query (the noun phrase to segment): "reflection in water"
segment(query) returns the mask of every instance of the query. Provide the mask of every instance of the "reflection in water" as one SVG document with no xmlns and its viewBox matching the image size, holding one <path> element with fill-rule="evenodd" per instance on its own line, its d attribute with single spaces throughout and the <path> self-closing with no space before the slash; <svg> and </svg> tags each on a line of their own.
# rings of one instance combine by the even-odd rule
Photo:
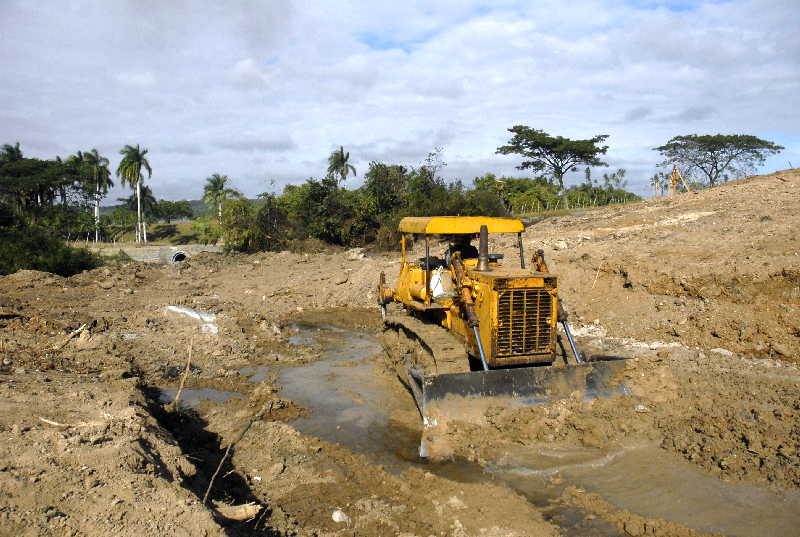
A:
<svg viewBox="0 0 800 537">
<path fill-rule="evenodd" d="M 395 380 L 376 374 L 375 361 L 368 359 L 380 351 L 380 346 L 370 334 L 298 325 L 298 337 L 309 337 L 303 332 L 312 332 L 315 342 L 323 346 L 323 360 L 282 370 L 278 379 L 282 395 L 311 410 L 311 415 L 291 422 L 299 431 L 348 448 L 371 458 L 391 471 L 399 471 L 411 464 L 425 464 L 427 470 L 452 480 L 474 482 L 500 482 L 523 494 L 533 503 L 548 510 L 547 517 L 560 526 L 564 535 L 620 535 L 615 529 L 599 520 L 587 522 L 582 511 L 564 506 L 551 506 L 549 501 L 558 497 L 566 486 L 573 485 L 595 493 L 617 506 L 650 518 L 661 518 L 699 530 L 743 537 L 769 536 L 784 537 L 796 536 L 800 527 L 800 494 L 790 491 L 778 492 L 751 485 L 726 483 L 655 447 L 610 451 L 577 448 L 569 450 L 541 449 L 508 454 L 485 469 L 465 461 L 430 463 L 417 457 L 420 432 L 391 421 L 394 412 L 415 412 L 412 399 Z"/>
</svg>

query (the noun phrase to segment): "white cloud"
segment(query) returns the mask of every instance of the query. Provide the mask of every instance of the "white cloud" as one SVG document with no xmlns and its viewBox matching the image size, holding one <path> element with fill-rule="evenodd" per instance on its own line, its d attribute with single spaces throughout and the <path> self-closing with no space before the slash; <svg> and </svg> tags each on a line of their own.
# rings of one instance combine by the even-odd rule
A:
<svg viewBox="0 0 800 537">
<path fill-rule="evenodd" d="M 99 0 L 24 2 L 0 2 L 0 26 L 5 56 L 0 68 L 0 97 L 6 105 L 8 121 L 0 121 L 0 143 L 21 141 L 23 150 L 46 158 L 57 152 L 104 147 L 113 161 L 124 143 L 140 143 L 150 149 L 155 194 L 167 197 L 200 197 L 203 178 L 215 172 L 228 174 L 242 190 L 251 195 L 265 190 L 265 176 L 283 183 L 323 174 L 328 153 L 342 143 L 361 174 L 373 158 L 418 166 L 434 146 L 445 145 L 446 176 L 468 180 L 487 171 L 511 175 L 517 160 L 494 153 L 508 137 L 507 127 L 521 123 L 573 138 L 609 133 L 609 165 L 628 167 L 630 183 L 642 191 L 659 158 L 651 149 L 676 135 L 691 132 L 750 132 L 788 147 L 770 166 L 800 161 L 800 34 L 795 29 L 800 9 L 794 0 L 679 1 L 546 0 L 539 2 L 414 1 L 399 3 L 246 0 L 242 2 L 134 0 L 110 3 Z"/>
<path fill-rule="evenodd" d="M 125 72 L 119 73 L 115 76 L 116 80 L 125 85 L 139 87 L 143 88 L 155 86 L 156 84 L 156 78 L 154 74 L 148 70 L 144 72 Z"/>
</svg>

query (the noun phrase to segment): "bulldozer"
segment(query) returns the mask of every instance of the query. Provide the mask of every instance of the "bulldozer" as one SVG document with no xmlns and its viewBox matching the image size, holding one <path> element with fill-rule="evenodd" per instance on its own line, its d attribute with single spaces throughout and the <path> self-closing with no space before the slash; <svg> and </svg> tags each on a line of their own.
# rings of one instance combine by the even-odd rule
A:
<svg viewBox="0 0 800 537">
<path fill-rule="evenodd" d="M 624 393 L 624 359 L 611 356 L 585 356 L 578 350 L 558 290 L 558 276 L 548 270 L 543 250 L 536 250 L 527 264 L 522 237 L 524 222 L 514 218 L 436 216 L 403 218 L 399 224 L 401 255 L 400 271 L 395 287 L 387 287 L 385 274 L 381 272 L 377 293 L 384 325 L 383 345 L 398 376 L 411 393 L 422 418 L 424 431 L 419 454 L 426 456 L 448 422 L 478 420 L 488 407 L 495 405 L 534 405 L 571 397 L 592 398 Z M 504 260 L 504 255 L 489 252 L 489 234 L 515 234 L 519 261 Z M 410 259 L 410 243 L 420 237 L 424 240 L 424 258 Z M 431 254 L 431 247 L 438 237 L 450 243 L 442 258 Z M 476 235 L 480 241 L 477 249 L 469 243 Z M 564 337 L 571 351 L 570 356 L 563 341 Z"/>
</svg>

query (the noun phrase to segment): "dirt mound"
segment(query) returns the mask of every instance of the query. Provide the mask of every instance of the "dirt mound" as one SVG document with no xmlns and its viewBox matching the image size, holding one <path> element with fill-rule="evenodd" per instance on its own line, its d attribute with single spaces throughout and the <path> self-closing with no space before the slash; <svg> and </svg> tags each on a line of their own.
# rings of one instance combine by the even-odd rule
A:
<svg viewBox="0 0 800 537">
<path fill-rule="evenodd" d="M 378 320 L 374 291 L 380 271 L 392 282 L 399 267 L 399 255 L 328 250 L 309 254 L 284 252 L 243 255 L 202 255 L 169 267 L 135 264 L 97 269 L 68 278 L 27 270 L 0 279 L 0 433 L 6 440 L 0 458 L 0 533 L 12 535 L 278 535 L 557 535 L 559 530 L 529 501 L 502 484 L 448 478 L 417 468 L 397 474 L 345 448 L 308 437 L 283 422 L 307 413 L 272 387 L 275 370 L 318 361 L 322 351 L 314 343 L 298 345 L 296 326 L 311 311 L 317 323 L 372 328 Z M 527 252 L 543 247 L 572 317 L 581 345 L 635 357 L 625 371 L 632 395 L 588 402 L 571 398 L 547 407 L 491 409 L 481 426 L 463 424 L 452 432 L 459 456 L 486 464 L 507 450 L 567 447 L 596 450 L 645 444 L 665 455 L 674 454 L 708 475 L 789 490 L 800 487 L 798 368 L 793 364 L 800 351 L 800 259 L 796 231 L 800 226 L 800 171 L 790 170 L 691 194 L 551 218 L 530 226 L 524 235 Z M 693 535 L 691 531 L 604 504 L 605 499 L 573 491 L 562 496 L 563 505 L 576 505 L 632 535 Z M 211 501 L 262 506 L 254 520 L 224 521 L 199 502 L 231 441 L 260 408 L 269 407 L 223 463 L 211 494 Z M 167 413 L 159 401 L 176 391 L 189 359 L 186 399 L 195 398 L 191 409 Z M 492 247 L 513 262 L 513 241 L 501 238 Z"/>
<path fill-rule="evenodd" d="M 800 170 L 795 169 L 733 182 L 709 190 L 549 219 L 529 227 L 525 234 L 527 245 L 544 248 L 552 269 L 561 276 L 560 289 L 577 322 L 598 320 L 610 335 L 636 338 L 642 341 L 658 340 L 709 349 L 720 347 L 743 355 L 795 361 L 800 354 L 800 286 L 800 240 L 795 232 L 800 226 Z M 510 252 L 510 244 L 499 246 Z"/>
<path fill-rule="evenodd" d="M 182 453 L 169 433 L 160 427 L 151 416 L 133 378 L 116 380 L 107 384 L 69 375 L 17 372 L 0 382 L 0 430 L 7 441 L 0 455 L 0 487 L 3 491 L 0 534 L 9 536 L 60 535 L 197 535 L 222 536 L 224 532 L 192 493 L 181 486 L 181 482 L 195 474 L 195 467 Z M 163 516 L 165 506 L 169 506 L 169 516 Z"/>
</svg>

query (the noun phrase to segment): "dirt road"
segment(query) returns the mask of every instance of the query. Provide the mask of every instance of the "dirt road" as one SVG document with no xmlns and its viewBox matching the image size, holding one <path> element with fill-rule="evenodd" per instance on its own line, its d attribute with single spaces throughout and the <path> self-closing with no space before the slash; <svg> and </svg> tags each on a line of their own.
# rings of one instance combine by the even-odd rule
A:
<svg viewBox="0 0 800 537">
<path fill-rule="evenodd" d="M 800 171 L 794 170 L 745 180 L 700 193 L 548 219 L 530 226 L 525 234 L 526 250 L 544 248 L 583 345 L 634 356 L 626 372 L 632 395 L 592 402 L 567 400 L 549 407 L 493 408 L 482 425 L 463 425 L 452 430 L 453 461 L 439 465 L 417 461 L 412 449 L 420 430 L 409 398 L 381 365 L 377 315 L 372 308 L 378 272 L 385 271 L 391 280 L 398 267 L 396 255 L 341 251 L 199 256 L 179 265 L 102 268 L 67 279 L 27 270 L 0 279 L 0 499 L 0 535 L 696 535 L 705 533 L 795 535 L 800 523 L 790 516 L 800 487 L 800 397 L 798 393 L 800 342 Z M 170 406 L 191 353 L 191 363 L 179 410 Z M 691 510 L 680 500 L 703 490 L 703 508 Z M 499 240 L 492 248 L 512 258 L 512 245 Z M 756 526 L 730 514 L 745 509 Z M 714 498 L 728 498 L 727 511 Z"/>
</svg>

